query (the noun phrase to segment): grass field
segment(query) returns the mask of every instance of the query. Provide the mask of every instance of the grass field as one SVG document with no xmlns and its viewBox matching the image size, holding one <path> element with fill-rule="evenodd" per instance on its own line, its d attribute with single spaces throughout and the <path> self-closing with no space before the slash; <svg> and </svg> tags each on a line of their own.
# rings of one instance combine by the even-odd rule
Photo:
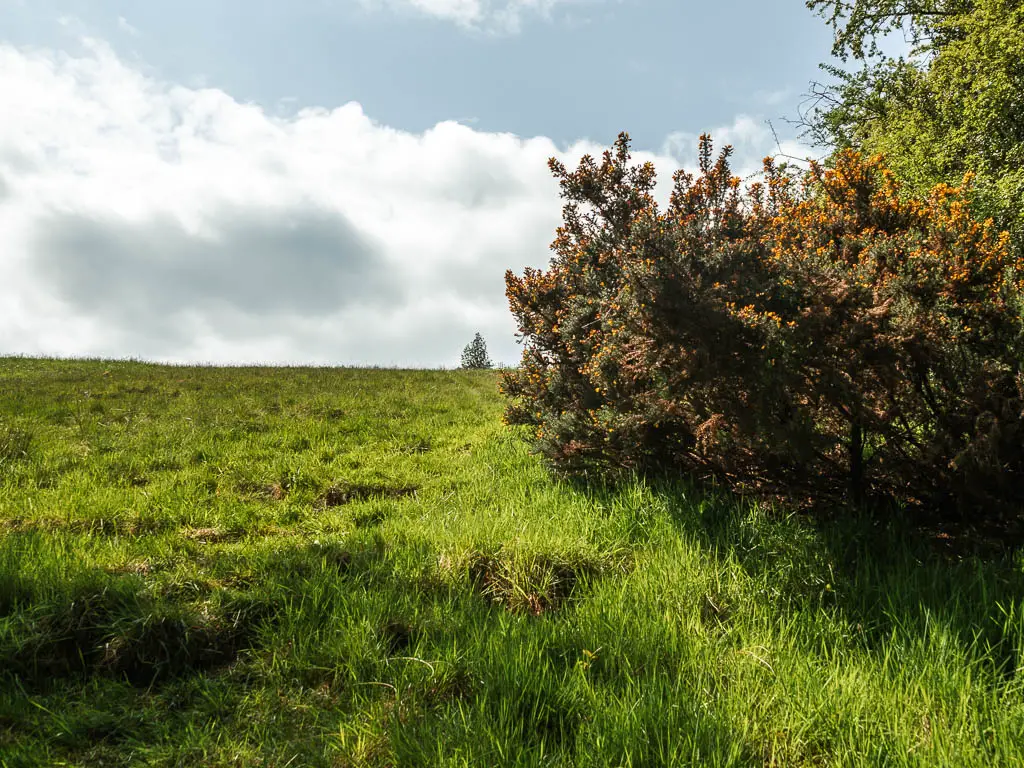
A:
<svg viewBox="0 0 1024 768">
<path fill-rule="evenodd" d="M 125 362 L 0 359 L 0 765 L 321 766 L 1024 766 L 1024 558 L 1018 555 L 955 557 L 933 539 L 859 518 L 818 524 L 750 502 L 639 482 L 614 490 L 558 484 L 502 421 L 494 372 L 168 367 Z"/>
</svg>

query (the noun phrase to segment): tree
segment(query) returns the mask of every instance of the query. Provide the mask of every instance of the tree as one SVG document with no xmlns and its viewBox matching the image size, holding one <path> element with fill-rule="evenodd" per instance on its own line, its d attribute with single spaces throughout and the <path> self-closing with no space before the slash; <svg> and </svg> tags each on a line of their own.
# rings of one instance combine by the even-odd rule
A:
<svg viewBox="0 0 1024 768">
<path fill-rule="evenodd" d="M 1024 0 L 808 0 L 807 6 L 829 20 L 836 32 L 833 52 L 843 63 L 852 59 L 862 66 L 857 72 L 826 64 L 822 68 L 835 79 L 830 84 L 812 83 L 810 104 L 800 120 L 813 140 L 839 148 L 852 147 L 886 156 L 887 165 L 901 178 L 908 193 L 923 196 L 937 183 L 958 184 L 968 171 L 975 176 L 971 188 L 972 206 L 980 220 L 991 218 L 997 227 L 1011 232 L 1011 249 L 1024 254 Z M 915 49 L 910 59 L 886 57 L 879 52 L 878 37 L 902 28 Z"/>
<path fill-rule="evenodd" d="M 461 366 L 465 369 L 487 369 L 492 368 L 493 364 L 488 355 L 485 341 L 480 333 L 476 332 L 473 340 L 463 349 L 461 360 Z"/>
<path fill-rule="evenodd" d="M 975 0 L 851 0 L 806 0 L 806 6 L 828 20 L 835 32 L 832 54 L 846 62 L 850 55 L 859 60 L 882 56 L 877 40 L 890 33 L 899 30 L 905 33 L 909 42 L 915 46 L 941 46 L 950 39 L 949 20 L 971 12 L 976 5 Z"/>
</svg>

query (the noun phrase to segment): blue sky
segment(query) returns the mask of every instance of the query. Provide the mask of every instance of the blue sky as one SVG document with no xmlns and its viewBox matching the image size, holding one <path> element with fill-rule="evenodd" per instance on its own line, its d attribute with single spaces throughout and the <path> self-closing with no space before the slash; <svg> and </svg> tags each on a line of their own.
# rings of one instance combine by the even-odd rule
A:
<svg viewBox="0 0 1024 768">
<path fill-rule="evenodd" d="M 829 51 L 832 31 L 800 3 L 697 3 L 663 0 L 295 0 L 289 3 L 230 0 L 0 0 L 0 96 L 6 106 L 0 136 L 0 353 L 125 356 L 174 361 L 339 363 L 423 366 L 453 365 L 476 330 L 482 331 L 496 359 L 511 362 L 519 356 L 503 294 L 503 271 L 545 264 L 561 204 L 544 160 L 552 154 L 573 165 L 584 152 L 599 153 L 621 129 L 630 131 L 639 160 L 653 159 L 665 180 L 674 168 L 693 165 L 696 136 L 704 130 L 735 146 L 737 171 L 750 172 L 777 146 L 765 120 L 771 119 L 787 153 L 808 155 L 787 122 Z"/>
</svg>

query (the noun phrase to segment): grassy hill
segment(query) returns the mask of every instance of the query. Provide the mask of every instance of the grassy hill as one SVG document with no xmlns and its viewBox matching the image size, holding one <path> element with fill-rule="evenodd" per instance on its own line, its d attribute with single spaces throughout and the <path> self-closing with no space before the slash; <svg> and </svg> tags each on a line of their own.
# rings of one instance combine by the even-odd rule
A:
<svg viewBox="0 0 1024 768">
<path fill-rule="evenodd" d="M 616 490 L 558 484 L 501 421 L 494 372 L 171 367 L 121 362 L 0 359 L 0 766 L 101 765 L 434 766 L 814 766 L 831 765 L 1024 766 L 1024 559 L 1019 555 L 964 557 L 949 552 L 945 540 L 855 518 L 816 524 L 755 503 L 640 482 Z"/>
</svg>

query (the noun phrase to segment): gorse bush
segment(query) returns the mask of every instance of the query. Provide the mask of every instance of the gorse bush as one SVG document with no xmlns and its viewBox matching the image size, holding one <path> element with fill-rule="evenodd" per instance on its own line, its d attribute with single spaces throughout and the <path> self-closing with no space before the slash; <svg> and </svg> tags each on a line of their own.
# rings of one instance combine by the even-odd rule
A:
<svg viewBox="0 0 1024 768">
<path fill-rule="evenodd" d="M 937 186 L 926 199 L 907 198 L 880 158 L 844 151 L 800 176 L 765 159 L 763 180 L 744 189 L 729 169 L 729 146 L 713 160 L 710 137 L 700 137 L 699 176 L 677 171 L 668 208 L 661 212 L 652 197 L 656 177 L 652 164 L 630 165 L 629 138 L 623 133 L 601 163 L 585 156 L 574 173 L 550 160 L 566 202 L 549 269 L 506 274 L 507 294 L 525 344 L 521 368 L 504 373 L 501 387 L 509 399 L 505 421 L 530 427 L 538 449 L 556 469 L 568 473 L 673 470 L 797 494 L 848 494 L 852 499 L 894 498 L 949 512 L 1019 510 L 1024 502 L 1024 334 L 1021 321 L 1023 265 L 1011 258 L 1007 235 L 970 217 L 968 177 L 962 187 Z"/>
</svg>

